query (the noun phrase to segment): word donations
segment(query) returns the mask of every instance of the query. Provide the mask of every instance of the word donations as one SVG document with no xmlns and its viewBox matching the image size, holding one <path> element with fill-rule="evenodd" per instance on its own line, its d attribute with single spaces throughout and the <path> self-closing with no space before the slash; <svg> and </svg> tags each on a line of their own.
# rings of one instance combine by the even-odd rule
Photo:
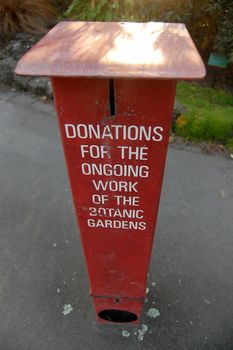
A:
<svg viewBox="0 0 233 350">
<path fill-rule="evenodd" d="M 93 125 L 95 124 L 65 124 L 65 133 L 67 138 L 92 139 L 102 139 L 109 138 L 114 140 L 149 141 L 153 141 L 158 142 L 163 139 L 163 127 L 159 126 L 143 126 L 129 125 L 131 126 L 123 125 L 106 125 L 104 126 L 99 124 Z"/>
</svg>

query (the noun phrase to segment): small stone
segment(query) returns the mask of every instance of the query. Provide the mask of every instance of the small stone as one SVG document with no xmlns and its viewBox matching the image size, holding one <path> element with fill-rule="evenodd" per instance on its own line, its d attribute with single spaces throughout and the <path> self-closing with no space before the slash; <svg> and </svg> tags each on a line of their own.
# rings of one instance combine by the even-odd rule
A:
<svg viewBox="0 0 233 350">
<path fill-rule="evenodd" d="M 138 330 L 138 339 L 139 341 L 143 341 L 144 337 L 144 335 L 148 330 L 148 326 L 144 324 L 142 324 L 141 327 L 142 328 Z"/>
<path fill-rule="evenodd" d="M 125 337 L 129 337 L 130 335 L 130 334 L 127 330 L 123 330 L 122 332 L 122 336 Z"/>
<path fill-rule="evenodd" d="M 147 313 L 148 316 L 152 318 L 156 318 L 156 317 L 160 316 L 160 314 L 159 310 L 158 310 L 154 308 L 150 308 Z"/>
<path fill-rule="evenodd" d="M 173 110 L 173 118 L 176 119 L 177 119 L 177 117 L 181 115 L 186 112 L 187 112 L 187 107 L 186 107 L 177 101 L 177 99 L 175 99 Z"/>
<path fill-rule="evenodd" d="M 65 316 L 69 314 L 69 313 L 73 311 L 73 309 L 71 305 L 69 304 L 65 304 L 63 307 L 63 311 L 62 312 Z"/>
<path fill-rule="evenodd" d="M 233 154 L 230 154 L 230 158 L 232 158 L 233 160 Z"/>
<path fill-rule="evenodd" d="M 53 243 L 53 247 L 56 247 L 58 245 L 55 243 Z"/>
<path fill-rule="evenodd" d="M 221 198 L 225 199 L 226 197 L 226 192 L 224 190 L 220 190 L 220 192 L 219 193 Z"/>
<path fill-rule="evenodd" d="M 152 282 L 151 286 L 152 284 L 152 287 L 154 287 L 156 286 L 156 282 Z"/>
<path fill-rule="evenodd" d="M 170 135 L 169 138 L 169 143 L 173 143 L 175 139 L 173 135 Z"/>
<path fill-rule="evenodd" d="M 204 299 L 204 301 L 206 304 L 210 304 L 210 301 L 208 299 Z"/>
<path fill-rule="evenodd" d="M 146 288 L 146 294 L 148 294 L 150 290 L 148 289 L 150 288 Z"/>
<path fill-rule="evenodd" d="M 57 293 L 59 294 L 61 290 L 59 289 L 61 288 L 57 288 Z"/>
<path fill-rule="evenodd" d="M 14 71 L 16 65 L 16 61 L 11 57 L 6 57 L 8 58 L 0 59 L 0 82 L 4 84 L 12 84 L 14 79 L 13 71 Z"/>
</svg>

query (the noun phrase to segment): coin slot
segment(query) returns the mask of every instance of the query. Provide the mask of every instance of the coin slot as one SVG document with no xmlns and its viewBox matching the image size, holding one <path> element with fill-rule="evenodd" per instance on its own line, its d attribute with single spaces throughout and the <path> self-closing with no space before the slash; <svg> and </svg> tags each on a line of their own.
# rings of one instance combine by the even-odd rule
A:
<svg viewBox="0 0 233 350">
<path fill-rule="evenodd" d="M 115 116 L 115 92 L 114 81 L 115 80 L 111 79 L 109 81 L 109 100 L 110 114 L 111 116 Z"/>
</svg>

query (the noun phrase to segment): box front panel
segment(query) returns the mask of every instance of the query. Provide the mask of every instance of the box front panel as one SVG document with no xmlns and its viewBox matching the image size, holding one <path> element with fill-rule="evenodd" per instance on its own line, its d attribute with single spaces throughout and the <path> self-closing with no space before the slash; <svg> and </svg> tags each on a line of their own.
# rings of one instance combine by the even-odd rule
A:
<svg viewBox="0 0 233 350">
<path fill-rule="evenodd" d="M 142 298 L 145 294 L 147 274 L 155 228 L 171 121 L 171 116 L 175 92 L 175 81 L 150 80 L 102 79 L 60 78 L 52 79 L 60 128 L 75 207 L 80 230 L 91 286 L 91 293 L 96 297 L 112 296 L 121 298 Z"/>
</svg>

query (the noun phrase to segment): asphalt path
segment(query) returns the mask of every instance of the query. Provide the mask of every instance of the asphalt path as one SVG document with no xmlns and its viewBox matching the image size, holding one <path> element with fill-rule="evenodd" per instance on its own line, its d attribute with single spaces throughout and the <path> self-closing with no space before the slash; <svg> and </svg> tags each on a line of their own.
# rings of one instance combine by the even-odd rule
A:
<svg viewBox="0 0 233 350">
<path fill-rule="evenodd" d="M 148 279 L 148 299 L 145 303 L 140 327 L 97 325 L 91 299 L 88 293 L 89 287 L 81 245 L 75 218 L 53 105 L 21 92 L 0 88 L 0 291 L 0 350 L 46 350 L 137 349 L 180 350 L 184 349 L 233 350 L 233 231 L 232 227 L 233 195 L 233 160 L 215 155 L 206 155 L 195 149 L 185 149 L 169 148 L 155 240 Z"/>
</svg>

